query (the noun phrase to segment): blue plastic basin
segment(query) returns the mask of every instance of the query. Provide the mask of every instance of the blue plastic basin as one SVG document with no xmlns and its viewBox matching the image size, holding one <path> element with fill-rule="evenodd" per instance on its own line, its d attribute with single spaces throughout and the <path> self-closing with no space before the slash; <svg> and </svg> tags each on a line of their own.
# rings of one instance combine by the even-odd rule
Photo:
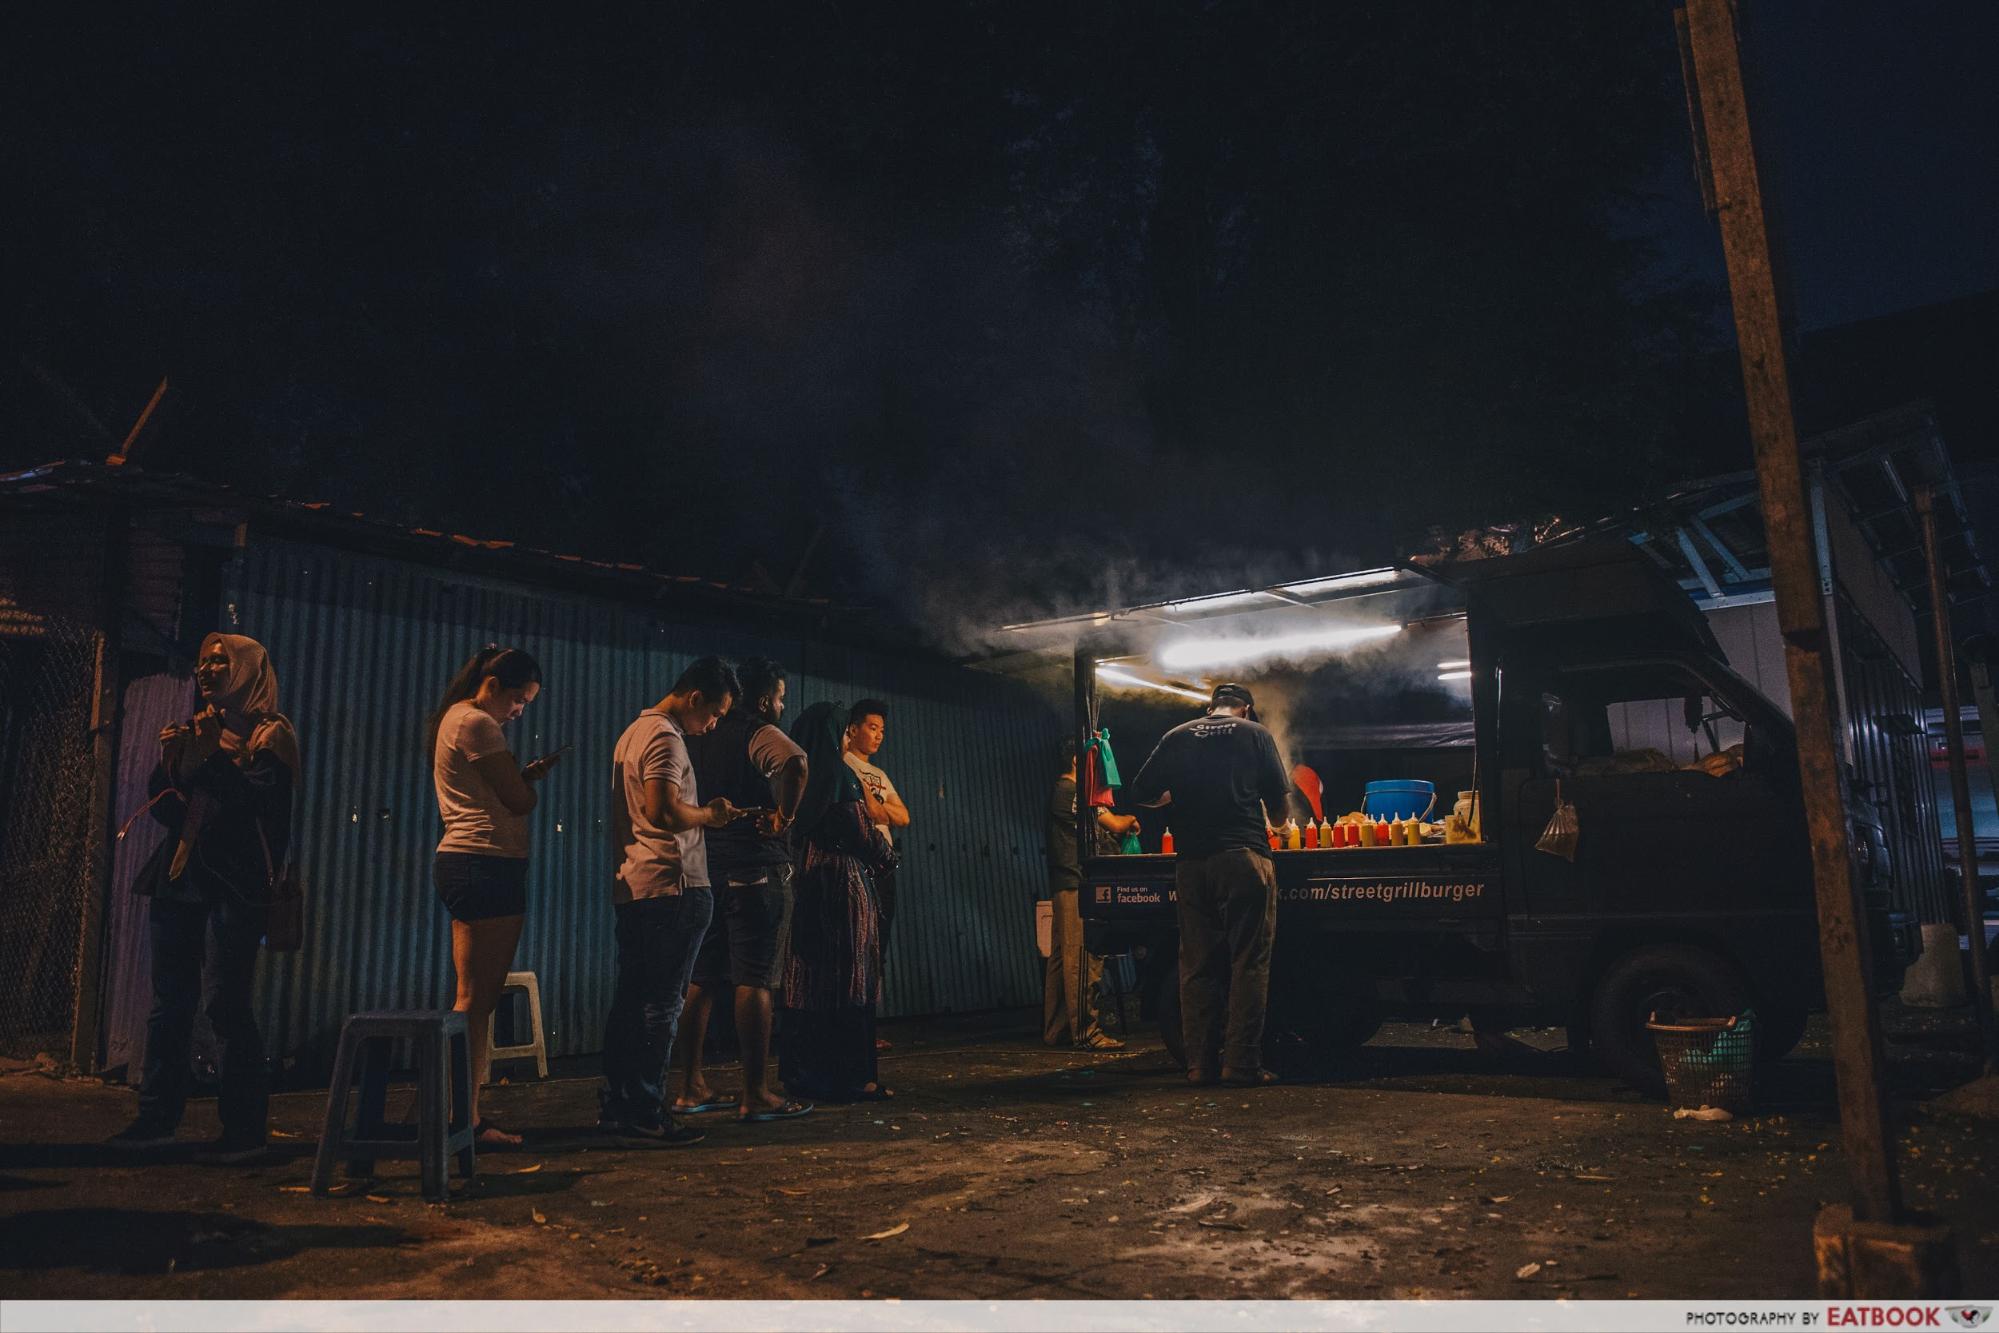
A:
<svg viewBox="0 0 1999 1333">
<path fill-rule="evenodd" d="M 1365 786 L 1362 811 L 1370 817 L 1388 819 L 1428 818 L 1436 800 L 1434 783 L 1422 780 L 1369 781 Z"/>
</svg>

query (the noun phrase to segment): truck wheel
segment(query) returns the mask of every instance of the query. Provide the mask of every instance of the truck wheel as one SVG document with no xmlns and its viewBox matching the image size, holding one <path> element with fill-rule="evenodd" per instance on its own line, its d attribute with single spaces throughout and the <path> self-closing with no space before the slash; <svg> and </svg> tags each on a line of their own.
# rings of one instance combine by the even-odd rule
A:
<svg viewBox="0 0 1999 1333">
<path fill-rule="evenodd" d="M 1332 994 L 1310 998 L 1274 995 L 1264 1042 L 1266 1064 L 1285 1077 L 1295 1079 L 1325 1078 L 1340 1072 L 1345 1058 L 1367 1042 L 1381 1027 L 1385 1019 L 1379 1004 L 1370 997 Z"/>
<path fill-rule="evenodd" d="M 1168 969 L 1161 980 L 1158 996 L 1157 1017 L 1161 1036 L 1169 1057 L 1182 1069 L 1187 1068 L 1177 966 Z"/>
<path fill-rule="evenodd" d="M 1598 1061 L 1611 1073 L 1649 1095 L 1664 1096 L 1665 1084 L 1646 1022 L 1655 1011 L 1662 1019 L 1725 1016 L 1741 1012 L 1747 1000 L 1747 988 L 1732 964 L 1713 952 L 1696 946 L 1668 945 L 1640 948 L 1615 961 L 1598 982 L 1591 1007 L 1591 1046 Z"/>
</svg>

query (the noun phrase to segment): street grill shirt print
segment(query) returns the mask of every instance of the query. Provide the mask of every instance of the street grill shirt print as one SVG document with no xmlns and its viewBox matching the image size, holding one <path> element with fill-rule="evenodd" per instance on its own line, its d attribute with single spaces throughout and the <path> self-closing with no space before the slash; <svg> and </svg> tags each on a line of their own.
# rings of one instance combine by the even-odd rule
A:
<svg viewBox="0 0 1999 1333">
<path fill-rule="evenodd" d="M 1187 722 L 1167 733 L 1127 790 L 1127 799 L 1147 806 L 1170 792 L 1171 800 L 1164 810 L 1164 821 L 1173 831 L 1179 856 L 1205 856 L 1232 849 L 1245 849 L 1268 855 L 1265 807 L 1280 820 L 1288 803 L 1291 781 L 1273 736 L 1263 725 L 1240 717 L 1214 716 Z"/>
</svg>

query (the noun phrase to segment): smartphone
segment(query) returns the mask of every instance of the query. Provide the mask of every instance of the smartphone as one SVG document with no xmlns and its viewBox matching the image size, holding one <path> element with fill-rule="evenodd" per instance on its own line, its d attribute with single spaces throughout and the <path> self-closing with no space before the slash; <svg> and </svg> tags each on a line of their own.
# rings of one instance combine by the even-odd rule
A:
<svg viewBox="0 0 1999 1333">
<path fill-rule="evenodd" d="M 565 755 L 574 749 L 574 743 L 569 743 L 561 746 L 548 754 L 529 762 L 533 764 L 540 764 L 552 761 Z"/>
</svg>

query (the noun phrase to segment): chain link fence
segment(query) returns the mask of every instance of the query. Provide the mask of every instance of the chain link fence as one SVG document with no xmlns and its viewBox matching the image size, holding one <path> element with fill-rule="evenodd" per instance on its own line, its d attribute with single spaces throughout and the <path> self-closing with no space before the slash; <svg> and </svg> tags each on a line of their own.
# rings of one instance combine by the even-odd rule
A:
<svg viewBox="0 0 1999 1333">
<path fill-rule="evenodd" d="M 29 1059 L 42 1052 L 65 1058 L 73 1024 L 89 871 L 90 809 L 93 768 L 90 723 L 96 644 L 91 628 L 49 616 L 30 628 L 10 626 L 0 633 L 0 1055 Z"/>
</svg>

